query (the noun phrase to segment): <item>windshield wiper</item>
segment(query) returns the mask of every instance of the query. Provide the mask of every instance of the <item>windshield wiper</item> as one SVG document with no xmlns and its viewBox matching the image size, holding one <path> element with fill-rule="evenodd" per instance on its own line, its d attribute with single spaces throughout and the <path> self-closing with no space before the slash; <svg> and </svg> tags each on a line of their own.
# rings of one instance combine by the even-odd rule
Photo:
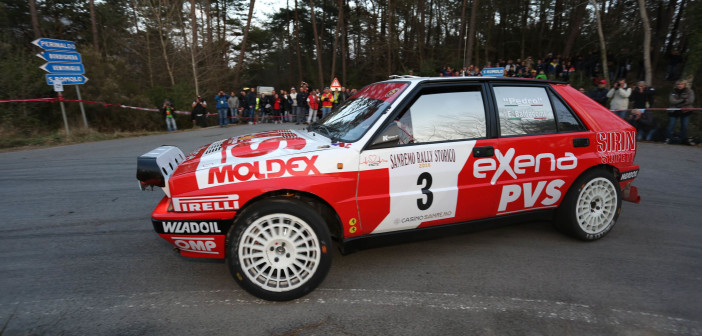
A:
<svg viewBox="0 0 702 336">
<path fill-rule="evenodd" d="M 324 124 L 317 122 L 316 122 L 311 125 L 310 124 L 309 130 L 318 129 L 323 129 L 326 134 L 327 137 L 330 138 L 332 143 L 337 142 L 338 140 L 333 134 L 334 130 L 330 127 Z"/>
</svg>

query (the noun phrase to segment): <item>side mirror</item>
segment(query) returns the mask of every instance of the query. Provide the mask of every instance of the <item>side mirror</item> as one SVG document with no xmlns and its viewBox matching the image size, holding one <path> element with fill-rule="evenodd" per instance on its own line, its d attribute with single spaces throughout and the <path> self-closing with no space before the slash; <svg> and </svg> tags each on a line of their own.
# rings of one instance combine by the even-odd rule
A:
<svg viewBox="0 0 702 336">
<path fill-rule="evenodd" d="M 370 148 L 372 149 L 376 149 L 393 147 L 400 144 L 401 132 L 402 132 L 395 122 L 392 122 L 372 141 Z"/>
</svg>

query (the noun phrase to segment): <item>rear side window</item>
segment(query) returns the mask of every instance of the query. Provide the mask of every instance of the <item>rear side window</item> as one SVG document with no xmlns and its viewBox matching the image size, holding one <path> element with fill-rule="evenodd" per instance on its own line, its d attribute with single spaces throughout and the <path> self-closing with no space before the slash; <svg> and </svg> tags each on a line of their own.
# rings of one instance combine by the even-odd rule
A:
<svg viewBox="0 0 702 336">
<path fill-rule="evenodd" d="M 541 87 L 515 87 L 501 86 L 499 87 L 494 87 L 494 91 L 497 103 L 501 136 L 506 136 L 553 133 L 557 132 L 556 122 L 548 94 L 545 88 Z"/>
<path fill-rule="evenodd" d="M 551 92 L 551 98 L 555 112 L 558 123 L 558 130 L 561 132 L 567 132 L 584 131 L 586 130 L 578 120 L 573 114 L 569 108 L 557 97 Z"/>
</svg>

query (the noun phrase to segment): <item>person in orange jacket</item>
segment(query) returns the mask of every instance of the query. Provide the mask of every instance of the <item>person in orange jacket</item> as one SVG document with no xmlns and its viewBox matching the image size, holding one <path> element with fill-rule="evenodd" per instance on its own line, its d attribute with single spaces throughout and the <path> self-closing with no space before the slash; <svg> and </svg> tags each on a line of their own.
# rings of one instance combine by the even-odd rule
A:
<svg viewBox="0 0 702 336">
<path fill-rule="evenodd" d="M 326 87 L 323 92 L 320 99 L 322 103 L 322 118 L 326 117 L 326 115 L 330 113 L 333 105 L 334 99 L 334 95 L 330 92 L 330 88 Z"/>
</svg>

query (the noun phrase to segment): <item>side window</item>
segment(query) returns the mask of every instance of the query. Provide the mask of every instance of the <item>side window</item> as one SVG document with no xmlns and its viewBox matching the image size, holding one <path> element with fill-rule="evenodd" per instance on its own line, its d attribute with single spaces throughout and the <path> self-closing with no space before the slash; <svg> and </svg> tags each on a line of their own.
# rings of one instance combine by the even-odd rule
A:
<svg viewBox="0 0 702 336">
<path fill-rule="evenodd" d="M 558 130 L 561 132 L 565 132 L 584 131 L 586 130 L 578 120 L 573 114 L 569 108 L 562 102 L 562 100 L 555 96 L 551 92 L 551 100 L 553 104 L 558 122 Z"/>
<path fill-rule="evenodd" d="M 494 89 L 498 110 L 501 136 L 524 135 L 534 134 L 555 133 L 557 130 L 554 115 L 546 89 L 542 87 L 515 87 L 501 86 Z"/>
<path fill-rule="evenodd" d="M 377 139 L 374 143 L 386 142 L 382 139 L 390 140 L 395 144 L 425 143 L 443 141 L 480 138 L 486 136 L 486 128 L 485 111 L 482 94 L 478 86 L 471 87 L 449 88 L 450 92 L 433 88 L 429 91 L 421 92 L 416 101 L 390 124 L 385 129 L 381 134 L 381 139 Z"/>
</svg>

